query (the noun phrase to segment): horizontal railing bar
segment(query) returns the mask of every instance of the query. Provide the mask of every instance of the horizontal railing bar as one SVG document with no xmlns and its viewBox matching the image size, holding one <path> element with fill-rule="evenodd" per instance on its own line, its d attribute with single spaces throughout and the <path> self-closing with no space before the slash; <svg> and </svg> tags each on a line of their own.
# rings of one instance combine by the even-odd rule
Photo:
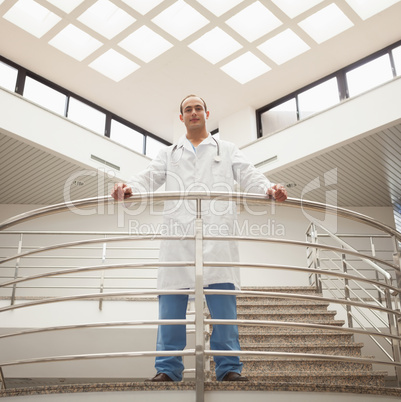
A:
<svg viewBox="0 0 401 402">
<path fill-rule="evenodd" d="M 317 270 L 300 267 L 275 265 L 257 264 L 230 263 L 230 266 L 238 266 L 251 268 L 280 269 L 296 271 L 320 273 L 333 276 L 342 277 L 379 285 L 387 288 L 398 293 L 398 289 L 392 286 L 386 284 L 382 284 L 372 280 L 352 276 L 347 274 Z M 89 271 L 115 269 L 138 267 L 138 264 L 122 264 L 120 265 L 103 265 L 91 267 L 86 267 L 65 271 L 56 271 L 52 273 L 40 274 L 25 278 L 21 278 L 0 284 L 1 287 L 9 286 L 18 283 L 35 279 L 57 276 L 67 273 L 85 272 Z M 194 266 L 189 262 L 172 262 L 170 263 L 159 263 L 158 266 Z M 348 304 L 362 307 L 366 307 L 366 305 L 350 301 L 339 301 L 335 299 L 328 299 L 325 301 L 329 301 L 332 303 Z M 206 266 L 211 266 L 222 267 L 227 266 L 227 264 L 219 262 L 209 262 L 203 264 Z M 242 292 L 238 294 L 249 294 L 263 296 L 268 296 L 274 293 L 265 294 L 267 292 Z M 393 312 L 393 311 L 382 307 L 369 305 L 369 308 L 373 308 L 385 312 Z M 313 299 L 325 300 L 323 297 L 313 297 L 306 295 L 298 295 L 300 299 L 304 299 L 306 297 Z M 211 290 L 205 290 L 205 294 L 212 292 Z M 140 264 L 141 268 L 147 264 Z M 394 313 L 400 315 L 401 313 Z M 276 293 L 278 296 L 280 293 Z"/>
<path fill-rule="evenodd" d="M 106 279 L 109 280 L 139 280 L 144 279 L 148 280 L 153 279 L 157 279 L 157 276 L 147 276 L 149 277 L 141 276 L 134 277 L 126 276 L 107 276 Z M 99 276 L 70 276 L 66 277 L 62 276 L 53 276 L 52 279 L 59 279 L 63 280 L 68 279 L 76 279 L 95 280 L 99 280 Z M 10 276 L 6 277 L 7 276 L 0 276 L 0 278 L 11 278 Z"/>
<path fill-rule="evenodd" d="M 344 250 L 352 251 L 357 253 L 360 254 L 357 250 L 352 247 L 347 243 L 341 239 L 337 237 L 334 233 L 332 233 L 326 228 L 323 225 L 319 224 L 317 225 L 323 230 L 333 239 L 342 246 Z M 369 265 L 376 271 L 387 277 L 387 279 L 390 279 L 391 277 L 383 268 L 373 262 L 373 258 L 369 257 L 365 257 L 365 258 L 362 257 L 368 265 Z M 398 271 L 401 269 L 399 267 L 395 269 Z M 383 261 L 379 259 L 379 262 L 383 263 Z M 345 253 L 343 252 L 343 254 L 347 254 Z"/>
<path fill-rule="evenodd" d="M 112 270 L 111 269 L 141 268 L 152 266 L 153 268 L 163 266 L 194 266 L 194 263 L 188 262 L 160 262 L 156 264 L 143 263 L 139 264 L 128 264 L 100 265 L 88 267 L 82 267 L 68 270 L 56 271 L 34 275 L 27 277 L 19 278 L 6 282 L 0 283 L 0 288 L 24 282 L 33 280 L 65 275 L 71 273 Z M 399 292 L 398 288 L 382 283 L 370 279 L 357 277 L 347 274 L 336 272 L 321 270 L 317 270 L 313 268 L 308 268 L 293 266 L 287 266 L 279 265 L 239 263 L 233 262 L 228 263 L 216 262 L 205 262 L 204 266 L 210 266 L 221 267 L 230 266 L 246 268 L 271 269 L 279 269 L 312 273 L 316 274 L 317 273 L 360 281 L 387 288 L 395 292 Z"/>
<path fill-rule="evenodd" d="M 141 251 L 157 251 L 160 249 L 156 247 L 133 247 L 113 246 L 109 246 L 107 247 L 108 251 L 117 250 Z M 91 250 L 98 251 L 103 249 L 103 245 L 98 245 L 100 246 L 89 247 L 91 246 L 85 247 L 76 246 L 68 247 L 72 250 Z M 37 246 L 31 246 L 23 245 L 22 249 L 27 250 L 37 250 Z M 19 247 L 15 246 L 13 247 L 5 246 L 0 246 L 0 249 L 9 249 L 11 248 L 16 249 Z M 106 243 L 108 242 L 104 242 L 102 243 Z"/>
<path fill-rule="evenodd" d="M 294 266 L 282 265 L 263 264 L 253 263 L 244 263 L 232 262 L 228 263 L 220 262 L 204 262 L 204 267 L 229 267 L 249 268 L 264 269 L 280 269 L 293 271 L 308 272 L 314 274 L 319 274 L 331 276 L 364 282 L 386 288 L 395 292 L 398 293 L 399 289 L 385 283 L 379 282 L 375 280 L 343 273 L 339 272 L 315 269 L 316 268 L 310 268 Z"/>
<path fill-rule="evenodd" d="M 368 331 L 360 329 L 334 326 L 332 325 L 316 324 L 300 322 L 269 321 L 261 320 L 236 320 L 210 319 L 204 319 L 205 324 L 226 325 L 251 326 L 281 327 L 317 329 L 340 332 L 344 333 L 359 334 L 377 336 L 385 338 L 389 338 L 397 340 L 401 340 L 401 336 L 394 335 L 377 332 Z"/>
<path fill-rule="evenodd" d="M 248 351 L 244 351 L 210 350 L 205 350 L 205 355 L 210 356 L 266 356 L 270 357 L 291 358 L 297 357 L 302 359 L 325 360 L 341 361 L 350 362 L 372 364 L 370 363 L 377 364 L 395 366 L 401 367 L 401 363 L 385 361 L 363 358 L 344 356 L 333 355 L 315 354 L 301 353 L 279 352 Z"/>
<path fill-rule="evenodd" d="M 31 255 L 48 251 L 72 247 L 77 245 L 88 244 L 104 243 L 124 241 L 128 241 L 151 240 L 157 237 L 157 240 L 177 240 L 194 239 L 194 236 L 163 236 L 156 234 L 151 234 L 147 235 L 129 235 L 121 237 L 113 238 L 91 239 L 82 240 L 70 242 L 62 243 L 54 245 L 43 247 L 37 249 L 14 255 L 15 256 L 8 257 L 0 261 L 0 264 L 19 258 L 22 258 Z"/>
<path fill-rule="evenodd" d="M 56 269 L 72 269 L 76 268 L 76 265 L 59 265 L 47 266 L 43 267 L 42 265 L 23 265 L 19 267 L 22 270 L 26 270 L 41 269 L 45 270 Z M 6 266 L 1 268 L 1 270 L 10 269 L 8 270 L 12 269 L 15 270 L 15 265 L 9 265 L 11 266 Z M 156 268 L 148 267 L 145 269 L 158 269 Z M 52 272 L 54 271 L 49 271 Z"/>
<path fill-rule="evenodd" d="M 74 256 L 68 255 L 52 255 L 48 256 L 27 256 L 23 258 L 30 259 L 41 259 L 45 260 L 54 259 L 54 260 L 61 259 L 72 260 L 76 259 L 89 260 L 97 260 L 102 259 L 102 256 L 98 255 L 99 256 L 86 256 L 72 255 Z M 143 259 L 144 260 L 150 260 L 148 259 L 156 260 L 159 258 L 157 257 L 129 257 L 119 256 L 117 257 L 108 257 L 108 259 L 112 259 L 119 260 L 123 259 L 132 260 L 132 259 L 139 260 Z M 24 266 L 20 267 L 24 269 Z"/>
<path fill-rule="evenodd" d="M 182 351 L 157 351 L 153 352 L 149 351 L 135 352 L 118 352 L 114 353 L 94 354 L 71 355 L 54 357 L 36 358 L 16 361 L 10 362 L 1 362 L 0 366 L 3 367 L 31 364 L 58 362 L 66 361 L 87 360 L 101 359 L 118 358 L 144 357 L 167 356 L 190 356 L 195 355 L 195 349 L 189 349 Z"/>
<path fill-rule="evenodd" d="M 20 286 L 19 289 L 31 289 L 29 290 L 36 289 L 64 289 L 85 290 L 95 290 L 99 289 L 99 286 Z M 155 288 L 154 286 L 150 287 L 141 287 L 119 286 L 121 287 L 113 286 L 108 286 L 107 289 L 110 290 L 126 290 L 126 291 L 135 289 L 148 290 L 154 290 Z M 11 287 L 7 287 L 4 289 L 10 289 L 13 287 L 9 286 Z"/>
<path fill-rule="evenodd" d="M 399 271 L 399 267 L 392 263 L 388 263 L 380 259 L 366 254 L 362 254 L 354 250 L 344 249 L 332 246 L 322 244 L 291 240 L 283 239 L 255 237 L 235 236 L 204 236 L 204 240 L 222 241 L 226 240 L 228 241 L 233 240 L 250 241 L 283 244 L 305 247 L 314 248 L 321 250 L 323 249 L 341 253 L 343 254 L 357 256 L 362 259 L 366 259 L 380 263 L 382 263 L 398 271 Z M 388 275 L 388 272 L 383 272 L 383 275 Z"/>
<path fill-rule="evenodd" d="M 383 353 L 387 356 L 390 361 L 395 361 L 395 360 L 380 343 L 374 336 L 370 335 L 369 336 L 369 337 L 381 351 Z M 364 327 L 352 312 L 351 313 L 352 319 L 356 322 L 363 328 L 365 328 Z M 385 338 L 384 341 L 387 342 L 388 346 L 391 347 L 392 343 L 391 339 Z"/>
<path fill-rule="evenodd" d="M 0 308 L 0 313 L 3 312 L 17 309 L 35 306 L 44 304 L 48 304 L 61 302 L 81 300 L 90 299 L 95 299 L 111 297 L 143 296 L 156 295 L 177 295 L 181 294 L 188 295 L 193 295 L 196 293 L 192 290 L 148 290 L 144 291 L 138 291 L 116 292 L 99 293 L 79 295 L 67 296 L 55 298 L 51 298 L 43 300 L 39 300 L 27 303 L 16 304 Z"/>
<path fill-rule="evenodd" d="M 348 233 L 346 234 L 336 233 L 336 236 L 341 237 L 350 237 L 355 238 L 353 237 L 360 238 L 358 237 L 365 238 L 391 238 L 391 236 L 390 235 L 382 234 L 359 234 L 355 233 L 355 234 Z M 317 238 L 321 237 L 325 237 L 326 238 L 331 237 L 326 233 L 327 234 L 321 233 L 317 233 L 316 236 Z"/>
<path fill-rule="evenodd" d="M 195 355 L 195 348 L 181 351 L 162 351 L 120 352 L 114 353 L 92 354 L 71 355 L 50 357 L 27 359 L 0 363 L 0 367 L 6 367 L 31 364 L 39 364 L 57 362 L 84 360 L 119 358 L 147 357 L 164 356 L 191 356 Z M 401 363 L 354 357 L 333 355 L 300 353 L 278 352 L 250 351 L 243 350 L 239 351 L 223 350 L 205 350 L 204 353 L 207 356 L 257 356 L 276 357 L 292 359 L 294 358 L 316 360 L 342 361 L 365 364 L 376 364 L 401 367 Z"/>
<path fill-rule="evenodd" d="M 401 316 L 401 311 L 392 310 L 387 308 L 348 300 L 338 299 L 333 299 L 324 297 L 307 295 L 286 293 L 272 292 L 250 291 L 235 291 L 219 290 L 205 289 L 204 292 L 205 295 L 209 294 L 224 295 L 233 295 L 245 297 L 248 296 L 252 296 L 274 298 L 278 298 L 302 300 L 306 300 L 323 301 L 335 304 L 342 304 L 373 309 L 396 315 L 397 316 Z"/>
<path fill-rule="evenodd" d="M 0 284 L 0 288 L 3 287 L 15 284 L 32 280 L 64 275 L 71 273 L 86 272 L 107 270 L 118 269 L 126 269 L 128 268 L 133 269 L 137 268 L 141 269 L 149 267 L 154 268 L 160 267 L 183 266 L 194 266 L 194 262 L 158 262 L 156 263 L 127 263 L 123 264 L 101 265 L 92 266 L 86 267 L 82 267 L 66 270 L 49 272 L 16 279 L 11 281 L 5 282 Z"/>
<path fill-rule="evenodd" d="M 0 235 L 6 234 L 7 235 L 17 234 L 32 235 L 44 234 L 45 235 L 84 235 L 97 235 L 101 236 L 108 235 L 115 235 L 120 236 L 126 234 L 126 232 L 120 231 L 115 232 L 107 231 L 57 231 L 35 230 L 22 230 L 18 231 L 8 230 L 0 233 Z"/>
<path fill-rule="evenodd" d="M 188 192 L 184 194 L 181 192 L 157 192 L 155 193 L 137 193 L 132 195 L 129 200 L 131 204 L 148 200 L 153 202 L 158 201 L 164 201 L 181 199 L 192 200 L 210 200 L 233 201 L 237 203 L 247 204 L 264 205 L 275 204 L 274 200 L 269 198 L 264 195 L 247 193 L 229 192 Z M 375 219 L 357 212 L 331 205 L 310 201 L 300 199 L 288 198 L 283 206 L 299 208 L 329 213 L 363 223 L 376 228 L 394 236 L 401 241 L 401 233 L 390 226 L 382 223 Z M 62 203 L 37 209 L 29 212 L 23 213 L 0 223 L 0 231 L 26 221 L 36 218 L 68 210 L 71 208 L 84 208 L 96 205 L 112 203 L 117 204 L 126 202 L 126 200 L 116 201 L 110 196 L 105 196 L 72 201 L 67 203 Z"/>
<path fill-rule="evenodd" d="M 0 339 L 19 336 L 24 335 L 48 332 L 62 331 L 80 329 L 100 328 L 121 327 L 128 327 L 146 325 L 187 325 L 196 323 L 194 319 L 164 319 L 162 320 L 151 320 L 131 321 L 111 322 L 93 323 L 73 325 L 48 327 L 31 329 L 7 334 L 0 335 Z"/>
<path fill-rule="evenodd" d="M 115 242 L 152 239 L 156 236 L 160 240 L 179 240 L 194 239 L 194 236 L 162 236 L 158 234 L 151 234 L 149 235 L 142 235 L 135 237 L 137 235 L 131 235 L 115 238 L 89 239 L 71 242 L 57 244 L 17 254 L 6 258 L 0 261 L 0 264 L 10 261 L 14 259 L 26 257 L 30 255 L 63 248 L 72 248 L 79 245 Z M 332 246 L 306 242 L 283 239 L 261 238 L 238 236 L 204 236 L 204 240 L 211 240 L 215 241 L 222 240 L 233 240 L 256 241 L 285 244 L 299 246 L 322 249 L 322 250 L 335 251 L 343 254 L 345 250 Z M 380 259 L 353 251 L 347 250 L 346 254 L 368 259 L 379 262 L 383 262 Z M 391 263 L 386 263 L 389 267 L 396 269 L 397 267 Z M 54 258 L 58 256 L 50 256 Z"/>
</svg>

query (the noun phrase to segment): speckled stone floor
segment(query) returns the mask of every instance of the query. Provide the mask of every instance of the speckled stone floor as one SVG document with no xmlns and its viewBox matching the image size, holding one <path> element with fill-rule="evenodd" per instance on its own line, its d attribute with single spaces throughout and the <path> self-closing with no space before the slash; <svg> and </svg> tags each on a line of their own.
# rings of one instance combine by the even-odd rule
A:
<svg viewBox="0 0 401 402">
<path fill-rule="evenodd" d="M 39 387 L 10 389 L 0 391 L 0 397 L 7 397 L 33 395 L 58 394 L 63 393 L 113 392 L 136 391 L 158 391 L 181 390 L 195 390 L 195 382 L 188 381 L 177 383 L 158 383 L 130 382 L 124 383 L 65 385 Z M 267 391 L 320 392 L 333 392 L 361 394 L 397 396 L 401 397 L 401 388 L 384 388 L 376 387 L 344 385 L 302 384 L 297 384 L 277 383 L 271 384 L 264 382 L 250 381 L 246 383 L 237 383 L 205 382 L 205 392 L 216 390 L 221 391 Z"/>
</svg>

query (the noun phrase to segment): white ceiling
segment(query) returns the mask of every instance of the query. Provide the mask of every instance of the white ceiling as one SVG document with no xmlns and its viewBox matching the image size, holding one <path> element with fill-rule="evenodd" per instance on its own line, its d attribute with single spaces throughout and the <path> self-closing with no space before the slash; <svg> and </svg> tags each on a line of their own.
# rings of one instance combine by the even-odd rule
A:
<svg viewBox="0 0 401 402">
<path fill-rule="evenodd" d="M 185 0 L 185 2 L 209 21 L 205 26 L 181 40 L 169 34 L 152 21 L 159 14 L 174 4 L 178 0 L 165 0 L 144 15 L 132 8 L 127 3 L 149 4 L 149 0 L 109 0 L 136 20 L 120 33 L 108 39 L 77 20 L 97 0 L 85 0 L 68 14 L 53 4 L 67 4 L 58 0 L 34 0 L 61 18 L 55 26 L 38 38 L 5 19 L 4 15 L 14 6 L 17 0 L 4 0 L 0 6 L 0 54 L 7 58 L 169 141 L 173 142 L 175 121 L 178 117 L 178 105 L 182 98 L 192 92 L 204 97 L 211 112 L 209 130 L 217 128 L 220 120 L 248 106 L 259 108 L 289 93 L 400 40 L 401 36 L 401 2 L 394 0 L 313 0 L 314 6 L 291 19 L 278 5 L 278 0 L 261 0 L 260 2 L 282 22 L 280 26 L 250 42 L 225 22 L 252 4 L 256 0 L 231 1 L 235 6 L 220 16 L 214 14 L 201 4 L 207 4 L 201 0 Z M 354 25 L 338 35 L 319 44 L 300 27 L 299 23 L 334 3 Z M 118 45 L 126 37 L 145 25 L 169 41 L 173 46 L 161 55 L 146 63 L 133 55 Z M 188 45 L 217 26 L 243 46 L 214 65 L 194 52 Z M 48 43 L 70 23 L 83 30 L 102 43 L 100 47 L 81 61 L 69 56 Z M 311 48 L 302 54 L 280 65 L 276 64 L 257 48 L 260 44 L 289 28 Z M 137 70 L 118 82 L 106 77 L 88 66 L 109 49 L 115 50 L 141 67 Z M 238 83 L 219 68 L 249 51 L 272 69 L 245 84 Z M 349 4 L 388 4 L 395 4 L 366 19 L 361 18 Z"/>
</svg>

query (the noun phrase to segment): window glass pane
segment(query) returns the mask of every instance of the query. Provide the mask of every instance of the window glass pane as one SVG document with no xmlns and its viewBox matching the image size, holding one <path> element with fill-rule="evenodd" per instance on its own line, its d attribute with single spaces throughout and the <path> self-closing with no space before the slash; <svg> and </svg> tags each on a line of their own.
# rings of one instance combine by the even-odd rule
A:
<svg viewBox="0 0 401 402">
<path fill-rule="evenodd" d="M 143 153 L 143 147 L 144 135 L 129 127 L 117 121 L 112 119 L 111 124 L 111 131 L 110 138 L 115 141 L 131 149 L 140 153 Z"/>
<path fill-rule="evenodd" d="M 105 130 L 105 114 L 94 108 L 71 97 L 69 103 L 68 114 L 68 118 L 81 125 L 85 127 L 98 133 L 103 135 Z"/>
<path fill-rule="evenodd" d="M 338 90 L 337 78 L 333 78 L 303 92 L 298 95 L 298 102 L 300 120 L 312 114 L 328 108 L 340 102 Z"/>
<path fill-rule="evenodd" d="M 50 87 L 35 80 L 30 77 L 26 77 L 23 96 L 32 101 L 46 108 L 62 115 L 65 113 L 66 95 L 63 94 L 51 88 Z"/>
<path fill-rule="evenodd" d="M 154 159 L 157 155 L 159 151 L 163 148 L 167 146 L 163 143 L 154 139 L 153 137 L 147 136 L 146 139 L 146 155 L 151 158 Z"/>
<path fill-rule="evenodd" d="M 346 73 L 347 82 L 349 91 L 349 97 L 354 96 L 359 94 L 383 83 L 392 79 L 393 77 L 389 56 L 388 53 L 378 58 L 352 70 Z"/>
<path fill-rule="evenodd" d="M 15 91 L 16 82 L 18 73 L 18 70 L 2 62 L 0 62 L 0 86 L 10 91 Z"/>
<path fill-rule="evenodd" d="M 393 57 L 395 65 L 396 71 L 396 75 L 399 76 L 401 75 L 401 46 L 398 47 L 392 50 Z"/>
<path fill-rule="evenodd" d="M 278 130 L 283 129 L 297 122 L 297 117 L 296 104 L 295 97 L 265 112 L 261 115 L 262 129 L 262 135 L 265 136 Z"/>
</svg>

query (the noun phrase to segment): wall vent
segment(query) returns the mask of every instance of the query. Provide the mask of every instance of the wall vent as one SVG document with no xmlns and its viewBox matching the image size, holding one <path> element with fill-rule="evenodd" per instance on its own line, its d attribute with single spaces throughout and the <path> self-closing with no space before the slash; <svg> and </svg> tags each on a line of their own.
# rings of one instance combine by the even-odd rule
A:
<svg viewBox="0 0 401 402">
<path fill-rule="evenodd" d="M 256 164 L 255 165 L 256 168 L 258 168 L 264 165 L 272 162 L 278 159 L 277 155 L 274 156 L 263 161 Z"/>
<path fill-rule="evenodd" d="M 91 160 L 92 159 L 103 164 L 116 170 L 120 171 L 120 167 L 114 164 L 103 159 L 92 154 L 91 156 Z"/>
</svg>

